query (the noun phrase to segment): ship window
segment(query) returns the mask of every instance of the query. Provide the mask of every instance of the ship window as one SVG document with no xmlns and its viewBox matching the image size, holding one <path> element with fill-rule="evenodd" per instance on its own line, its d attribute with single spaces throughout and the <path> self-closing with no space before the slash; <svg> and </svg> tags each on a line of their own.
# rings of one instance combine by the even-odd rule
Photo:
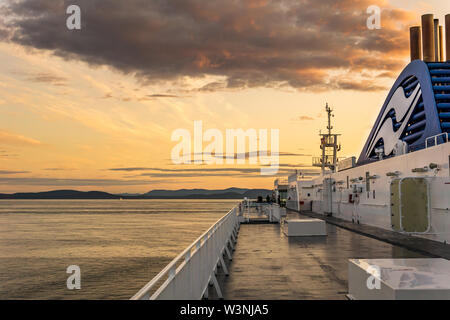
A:
<svg viewBox="0 0 450 320">
<path fill-rule="evenodd" d="M 308 193 L 307 196 L 310 197 L 310 193 Z"/>
</svg>

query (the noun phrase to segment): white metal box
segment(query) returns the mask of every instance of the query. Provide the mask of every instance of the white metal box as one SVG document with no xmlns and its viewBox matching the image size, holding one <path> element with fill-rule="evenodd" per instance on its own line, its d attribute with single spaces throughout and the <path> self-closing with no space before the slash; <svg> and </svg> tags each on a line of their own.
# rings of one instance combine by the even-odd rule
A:
<svg viewBox="0 0 450 320">
<path fill-rule="evenodd" d="M 318 219 L 293 219 L 291 220 L 285 220 L 285 226 L 284 231 L 287 236 L 326 236 L 327 234 L 326 229 L 326 225 L 325 221 Z"/>
<path fill-rule="evenodd" d="M 349 292 L 349 298 L 359 300 L 450 300 L 450 261 L 443 259 L 436 259 L 426 258 L 424 259 L 353 259 L 349 260 L 349 274 L 348 278 Z"/>
</svg>

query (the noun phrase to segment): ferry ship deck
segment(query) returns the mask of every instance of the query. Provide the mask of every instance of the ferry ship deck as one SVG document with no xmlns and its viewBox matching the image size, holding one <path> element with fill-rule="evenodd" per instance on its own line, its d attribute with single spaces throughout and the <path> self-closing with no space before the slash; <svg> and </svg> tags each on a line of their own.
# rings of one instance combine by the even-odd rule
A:
<svg viewBox="0 0 450 320">
<path fill-rule="evenodd" d="M 227 261 L 229 276 L 225 275 L 222 270 L 218 268 L 218 278 L 225 300 L 269 300 L 274 299 L 289 300 L 343 300 L 347 299 L 348 287 L 348 259 L 359 258 L 417 258 L 430 257 L 417 252 L 342 228 L 333 224 L 327 223 L 327 236 L 301 237 L 286 237 L 280 224 L 257 223 L 241 224 L 238 240 L 233 254 L 232 261 Z M 287 219 L 304 219 L 308 217 L 288 209 Z M 214 289 L 210 288 L 210 298 L 214 298 Z"/>
<path fill-rule="evenodd" d="M 422 17 L 423 51 L 420 41 L 420 27 L 411 27 L 411 61 L 401 73 L 392 87 L 359 157 L 339 158 L 337 153 L 341 150 L 340 135 L 332 132 L 333 109 L 326 103 L 328 119 L 327 133 L 320 133 L 321 156 L 313 158 L 312 167 L 321 168 L 321 174 L 313 177 L 298 170 L 286 179 L 275 179 L 272 201 L 279 204 L 255 202 L 246 198 L 195 241 L 157 276 L 135 295 L 132 299 L 152 299 L 221 298 L 235 300 L 331 300 L 352 298 L 357 300 L 450 299 L 450 230 L 449 173 L 450 138 L 450 63 L 437 50 L 443 40 L 433 41 L 433 30 L 439 28 L 439 21 L 429 14 Z M 379 291 L 374 289 L 367 281 L 374 266 L 378 268 Z M 285 220 L 283 205 L 312 212 L 299 212 L 288 210 Z M 450 44 L 450 15 L 446 15 L 447 40 Z M 157 283 L 166 280 L 162 286 L 152 295 Z M 284 235 L 286 223 L 291 236 Z M 303 236 L 317 233 L 324 236 Z M 271 223 L 274 217 L 279 223 Z"/>
</svg>

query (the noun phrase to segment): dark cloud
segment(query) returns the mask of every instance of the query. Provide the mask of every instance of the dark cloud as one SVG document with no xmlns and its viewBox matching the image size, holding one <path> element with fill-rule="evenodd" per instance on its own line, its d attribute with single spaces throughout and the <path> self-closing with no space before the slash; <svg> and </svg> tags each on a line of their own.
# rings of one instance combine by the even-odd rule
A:
<svg viewBox="0 0 450 320">
<path fill-rule="evenodd" d="M 0 175 L 5 175 L 18 174 L 29 173 L 29 171 L 14 171 L 4 170 L 0 170 Z"/>
<path fill-rule="evenodd" d="M 260 176 L 261 168 L 256 167 L 250 168 L 231 167 L 209 168 L 200 167 L 198 168 L 185 168 L 181 167 L 177 168 L 138 167 L 131 167 L 127 168 L 112 168 L 107 170 L 121 172 L 141 172 L 152 171 L 147 173 L 141 173 L 135 177 L 171 178 L 204 177 L 224 177 L 267 178 L 267 176 Z M 312 165 L 300 164 L 294 164 L 282 163 L 278 165 L 278 175 L 290 175 L 294 173 L 295 169 L 303 168 L 300 171 L 305 175 L 309 176 L 318 174 L 318 170 L 310 169 Z M 271 167 L 271 165 L 263 165 L 260 167 Z"/>
<path fill-rule="evenodd" d="M 293 169 L 300 168 L 308 168 L 312 167 L 311 164 L 306 164 L 302 163 L 298 164 L 282 163 L 280 163 L 279 166 L 281 168 L 295 168 Z M 263 165 L 266 166 L 270 166 L 269 164 L 267 165 Z"/>
<path fill-rule="evenodd" d="M 299 153 L 287 152 L 281 152 L 280 151 L 279 156 L 286 157 L 309 157 L 313 155 L 309 154 Z"/>
<path fill-rule="evenodd" d="M 13 158 L 18 157 L 18 154 L 14 154 L 8 153 L 5 151 L 0 151 L 0 158 Z"/>
<path fill-rule="evenodd" d="M 275 157 L 278 155 L 278 157 L 309 157 L 313 155 L 309 154 L 289 152 L 280 152 L 277 154 L 273 153 L 270 151 L 251 151 L 253 152 L 237 153 L 232 154 L 216 153 L 209 154 L 201 153 L 191 153 L 191 158 L 193 163 L 201 164 L 212 157 L 217 159 L 230 160 L 235 159 L 233 160 L 241 159 L 248 160 L 251 158 L 257 158 L 263 156 L 264 154 L 270 157 Z M 203 155 L 203 160 L 196 160 L 193 158 L 197 155 Z M 165 160 L 171 161 L 171 159 L 167 159 Z"/>
<path fill-rule="evenodd" d="M 155 170 L 155 168 L 137 167 L 131 167 L 127 168 L 114 168 L 108 169 L 106 170 L 115 171 L 123 171 L 127 172 L 142 171 L 148 171 Z"/>
<path fill-rule="evenodd" d="M 66 86 L 67 78 L 59 76 L 54 74 L 48 73 L 36 73 L 38 74 L 29 75 L 27 79 L 27 80 L 35 82 L 40 83 L 50 84 L 56 86 Z"/>
<path fill-rule="evenodd" d="M 168 94 L 153 94 L 151 95 L 147 95 L 147 97 L 152 98 L 177 98 L 180 96 Z"/>
<path fill-rule="evenodd" d="M 162 98 L 181 98 L 185 96 L 174 95 L 172 94 L 154 94 L 148 95 L 141 97 L 126 97 L 114 96 L 113 93 L 107 93 L 101 98 L 104 99 L 110 99 L 110 98 L 118 100 L 118 101 L 127 102 L 134 100 L 141 101 L 145 101 Z"/>
<path fill-rule="evenodd" d="M 7 185 L 24 185 L 47 186 L 129 186 L 144 185 L 148 185 L 156 181 L 140 180 L 130 180 L 108 179 L 66 179 L 52 178 L 30 177 L 25 177 L 23 178 L 0 178 L 0 183 Z"/>
<path fill-rule="evenodd" d="M 339 81 L 335 84 L 337 84 L 336 88 L 347 90 L 368 91 L 374 91 L 387 90 L 388 88 L 384 86 L 381 86 L 376 84 L 372 81 L 368 80 L 364 80 L 359 82 L 357 81 L 351 81 L 345 80 L 347 81 Z"/>
<path fill-rule="evenodd" d="M 112 168 L 107 170 L 114 171 L 124 171 L 128 172 L 137 171 L 148 171 L 171 172 L 196 172 L 200 173 L 205 172 L 240 172 L 251 173 L 258 172 L 261 170 L 257 168 L 232 168 L 234 167 L 228 168 L 181 168 L 177 169 L 165 168 L 155 168 L 147 167 L 149 168 L 141 167 L 134 167 L 132 168 Z"/>
<path fill-rule="evenodd" d="M 267 175 L 261 175 L 261 169 L 257 169 L 227 170 L 223 171 L 219 170 L 212 170 L 203 171 L 169 172 L 161 172 L 143 173 L 138 176 L 144 177 L 161 178 L 184 178 L 197 177 L 195 178 L 204 177 L 212 177 L 245 178 L 257 179 L 260 178 L 267 178 Z M 279 168 L 275 173 L 278 175 L 287 176 L 292 174 L 295 170 Z"/>
<path fill-rule="evenodd" d="M 337 89 L 370 91 L 383 89 L 369 78 L 361 85 L 359 80 L 348 81 L 348 75 L 367 70 L 390 72 L 398 70 L 403 66 L 408 48 L 408 33 L 404 26 L 409 24 L 410 17 L 407 12 L 386 7 L 386 2 L 381 0 L 238 0 L 234 1 L 218 0 L 130 0 L 126 1 L 108 0 L 74 0 L 69 4 L 78 4 L 82 9 L 82 31 L 69 31 L 65 26 L 65 9 L 68 4 L 65 0 L 9 0 L 3 10 L 5 19 L 0 23 L 0 38 L 33 48 L 49 50 L 56 55 L 69 60 L 80 60 L 95 66 L 106 65 L 127 74 L 135 74 L 142 82 L 176 81 L 186 76 L 201 78 L 210 75 L 223 77 L 224 81 L 214 81 L 196 90 L 201 91 L 212 91 L 253 87 L 271 87 L 290 86 L 300 89 L 321 90 L 331 88 Z M 368 30 L 366 23 L 368 6 L 378 4 L 382 9 L 382 30 Z M 338 74 L 336 70 L 345 73 L 345 81 Z"/>
<path fill-rule="evenodd" d="M 243 177 L 252 178 L 256 178 L 260 177 L 260 170 L 256 170 L 253 174 L 249 175 L 240 173 L 232 172 L 188 172 L 154 173 L 145 173 L 138 175 L 143 177 L 162 178 L 178 178 L 209 177 L 226 177 L 230 178 L 237 177 L 241 178 Z M 263 176 L 266 178 L 268 176 Z"/>
<path fill-rule="evenodd" d="M 250 170 L 231 170 L 223 172 L 219 170 L 209 170 L 205 172 L 198 171 L 192 172 L 187 171 L 185 172 L 161 172 L 143 173 L 138 176 L 144 177 L 161 178 L 186 178 L 197 177 L 195 178 L 204 177 L 219 177 L 257 179 L 262 178 L 267 180 L 268 175 L 261 175 L 261 169 L 252 169 Z M 295 173 L 295 169 L 291 169 L 283 168 L 279 167 L 277 171 L 275 172 L 277 176 L 281 176 L 285 177 L 291 175 Z M 313 176 L 321 174 L 318 171 L 305 169 L 300 172 L 305 176 Z"/>
<path fill-rule="evenodd" d="M 214 158 L 227 160 L 234 159 L 234 160 L 241 159 L 249 160 L 251 158 L 257 158 L 263 156 L 264 154 L 271 157 L 293 157 L 297 156 L 301 157 L 306 156 L 311 156 L 309 155 L 300 153 L 282 152 L 277 153 L 279 154 L 273 153 L 269 151 L 255 151 L 253 152 L 238 153 L 230 154 L 225 154 L 217 153 L 212 155 Z M 208 157 L 211 155 L 203 154 L 204 157 Z"/>
</svg>

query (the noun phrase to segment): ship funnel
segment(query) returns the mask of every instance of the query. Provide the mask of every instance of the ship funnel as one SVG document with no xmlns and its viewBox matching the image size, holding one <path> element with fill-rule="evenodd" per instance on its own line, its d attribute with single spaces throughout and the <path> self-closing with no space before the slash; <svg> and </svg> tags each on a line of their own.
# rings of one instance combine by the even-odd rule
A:
<svg viewBox="0 0 450 320">
<path fill-rule="evenodd" d="M 436 54 L 435 47 L 434 24 L 434 18 L 433 14 L 427 14 L 422 16 L 422 34 L 423 54 L 423 58 L 425 62 L 434 62 Z"/>
<path fill-rule="evenodd" d="M 450 61 L 450 14 L 447 14 L 445 17 L 445 23 L 446 31 L 445 29 L 446 41 L 446 47 L 447 61 Z"/>
<path fill-rule="evenodd" d="M 421 17 L 422 22 L 422 26 L 415 26 L 410 28 L 410 47 L 411 61 L 418 60 L 422 60 L 426 62 L 439 62 L 450 61 L 450 14 L 445 15 L 445 27 L 441 26 L 439 19 L 434 19 L 434 14 L 426 14 Z M 447 59 L 445 56 L 445 51 L 447 55 Z M 444 28 L 445 30 L 445 39 L 444 36 Z"/>
<path fill-rule="evenodd" d="M 439 62 L 440 60 L 440 47 L 439 28 L 439 21 L 438 19 L 434 19 L 434 27 L 433 31 L 434 35 L 434 54 L 435 56 L 434 61 Z"/>
<path fill-rule="evenodd" d="M 421 32 L 421 28 L 420 26 L 410 27 L 410 43 L 411 61 L 417 60 L 421 60 L 422 58 L 422 51 Z"/>
<path fill-rule="evenodd" d="M 439 54 L 440 62 L 444 62 L 445 61 L 444 50 L 444 42 L 443 27 L 441 26 L 439 26 L 439 50 L 440 48 Z"/>
</svg>

